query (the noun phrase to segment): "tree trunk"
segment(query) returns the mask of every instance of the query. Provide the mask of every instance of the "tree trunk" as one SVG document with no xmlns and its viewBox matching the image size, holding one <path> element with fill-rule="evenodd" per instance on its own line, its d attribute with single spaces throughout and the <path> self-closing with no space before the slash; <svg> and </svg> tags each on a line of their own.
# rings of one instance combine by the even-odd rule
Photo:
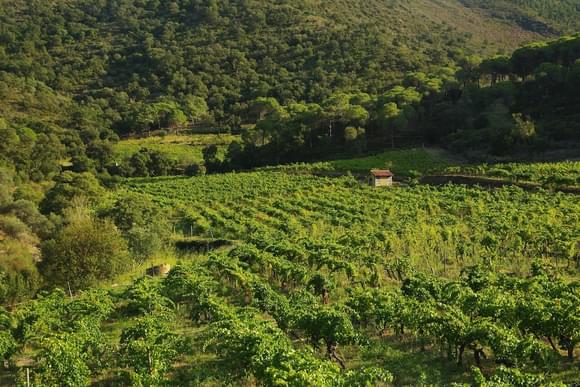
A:
<svg viewBox="0 0 580 387">
<path fill-rule="evenodd" d="M 484 349 L 481 349 L 476 347 L 473 349 L 474 353 L 474 357 L 476 365 L 478 368 L 482 369 L 481 362 L 481 358 L 486 358 L 486 356 L 483 350 Z"/>
<path fill-rule="evenodd" d="M 152 359 L 151 352 L 149 351 L 147 352 L 148 362 L 148 371 L 150 375 L 152 372 Z"/>
<path fill-rule="evenodd" d="M 451 343 L 448 342 L 447 345 L 447 359 L 449 360 L 453 360 L 454 357 L 453 348 L 451 344 Z"/>
<path fill-rule="evenodd" d="M 462 359 L 465 348 L 464 344 L 459 347 L 457 358 L 457 365 L 462 365 Z"/>
<path fill-rule="evenodd" d="M 334 360 L 338 363 L 342 370 L 346 369 L 346 366 L 344 360 L 340 358 L 337 352 L 338 343 L 331 342 L 327 344 L 327 348 L 328 356 L 329 360 Z"/>
<path fill-rule="evenodd" d="M 548 340 L 550 345 L 555 352 L 559 354 L 559 350 L 558 349 L 555 345 L 551 337 L 549 335 L 547 338 Z"/>
</svg>

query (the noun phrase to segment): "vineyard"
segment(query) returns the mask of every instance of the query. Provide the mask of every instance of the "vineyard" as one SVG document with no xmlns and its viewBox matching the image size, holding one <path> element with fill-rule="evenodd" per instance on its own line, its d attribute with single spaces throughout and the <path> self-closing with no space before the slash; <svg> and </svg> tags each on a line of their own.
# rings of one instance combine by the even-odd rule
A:
<svg viewBox="0 0 580 387">
<path fill-rule="evenodd" d="M 390 150 L 366 157 L 340 159 L 328 161 L 309 163 L 299 163 L 261 168 L 265 171 L 281 171 L 291 173 L 301 172 L 322 173 L 342 173 L 346 172 L 359 173 L 367 173 L 370 169 L 377 168 L 386 168 L 391 170 L 395 173 L 405 176 L 413 176 L 441 170 L 449 166 L 450 162 L 447 154 L 440 150 L 414 148 L 412 149 Z"/>
<path fill-rule="evenodd" d="M 229 241 L 226 247 L 207 252 L 181 250 L 179 261 L 165 278 L 143 277 L 140 271 L 129 281 L 110 290 L 92 289 L 70 298 L 61 290 L 44 293 L 9 312 L 0 309 L 0 324 L 8 329 L 0 332 L 0 356 L 11 361 L 16 370 L 10 375 L 0 374 L 0 384 L 25 384 L 27 367 L 34 385 L 69 385 L 167 385 L 214 386 L 223 385 L 348 386 L 442 384 L 462 383 L 529 386 L 578 381 L 578 344 L 580 340 L 580 289 L 578 285 L 580 204 L 579 196 L 543 191 L 527 192 L 515 187 L 492 190 L 450 185 L 441 187 L 419 186 L 376 190 L 349 176 L 335 178 L 267 171 L 193 177 L 129 179 L 99 205 L 105 209 L 116 203 L 147 201 L 169 217 L 175 241 Z"/>
<path fill-rule="evenodd" d="M 580 386 L 580 37 L 580 0 L 170 0 L 0 0 L 0 386 L 32 387 L 215 387 L 560 386 Z"/>
<path fill-rule="evenodd" d="M 522 385 L 535 385 L 547 380 L 574 381 L 575 346 L 580 340 L 580 287 L 573 281 L 580 263 L 578 253 L 580 214 L 580 201 L 577 196 L 544 192 L 531 193 L 515 188 L 488 190 L 458 186 L 401 188 L 378 190 L 362 185 L 352 177 L 326 178 L 263 171 L 185 179 L 146 179 L 129 181 L 118 195 L 133 194 L 144 195 L 175 215 L 176 231 L 192 238 L 225 238 L 236 242 L 230 252 L 213 253 L 174 269 L 160 288 L 176 287 L 168 298 L 184 305 L 197 327 L 202 326 L 208 350 L 233 367 L 225 373 L 237 383 L 248 377 L 264 385 L 365 385 L 369 383 L 444 383 L 486 380 L 483 374 L 498 382 L 516 381 Z M 401 360 L 400 346 L 411 352 L 406 361 Z M 428 362 L 440 362 L 430 370 Z M 410 361 L 416 372 L 409 374 Z"/>
<path fill-rule="evenodd" d="M 451 174 L 460 174 L 474 176 L 486 176 L 503 180 L 528 183 L 534 183 L 544 186 L 567 187 L 580 187 L 580 162 L 576 161 L 563 161 L 565 162 L 543 163 L 513 163 L 489 165 L 485 164 L 477 166 L 455 166 L 446 168 L 444 171 Z"/>
<path fill-rule="evenodd" d="M 385 262 L 405 258 L 414 267 L 439 273 L 456 272 L 465 266 L 484 263 L 525 273 L 535 258 L 549 257 L 559 267 L 573 268 L 577 263 L 578 228 L 569 226 L 579 224 L 580 202 L 577 196 L 540 192 L 531 194 L 517 188 L 506 188 L 494 191 L 456 186 L 437 188 L 425 186 L 387 190 L 375 190 L 361 184 L 352 177 L 330 178 L 290 175 L 274 172 L 256 172 L 239 174 L 217 175 L 188 179 L 133 180 L 126 185 L 126 190 L 147 196 L 160 205 L 175 210 L 181 228 L 187 235 L 237 240 L 266 239 L 262 244 L 271 245 L 277 240 L 300 249 L 312 242 L 322 243 L 321 250 L 346 249 L 340 256 L 370 256 Z"/>
</svg>

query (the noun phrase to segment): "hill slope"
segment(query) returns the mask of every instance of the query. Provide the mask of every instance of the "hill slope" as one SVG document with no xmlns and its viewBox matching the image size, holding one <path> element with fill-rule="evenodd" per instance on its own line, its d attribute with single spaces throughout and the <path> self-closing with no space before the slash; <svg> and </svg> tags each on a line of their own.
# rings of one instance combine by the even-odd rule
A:
<svg viewBox="0 0 580 387">
<path fill-rule="evenodd" d="M 133 125 L 127 117 L 137 101 L 154 100 L 160 96 L 182 97 L 194 94 L 205 98 L 218 120 L 234 109 L 236 103 L 262 96 L 273 96 L 283 102 L 294 100 L 319 101 L 335 90 L 362 90 L 375 93 L 383 91 L 398 81 L 407 70 L 429 71 L 451 65 L 468 54 L 491 54 L 501 50 L 509 50 L 526 41 L 536 40 L 578 27 L 578 1 L 548 2 L 519 0 L 486 2 L 471 0 L 365 0 L 324 2 L 320 0 L 274 1 L 177 0 L 172 2 L 121 0 L 90 1 L 86 0 L 27 1 L 0 0 L 0 70 L 24 77 L 33 77 L 60 92 L 89 98 L 105 110 L 112 109 L 111 120 L 118 122 L 117 130 L 129 130 Z"/>
</svg>

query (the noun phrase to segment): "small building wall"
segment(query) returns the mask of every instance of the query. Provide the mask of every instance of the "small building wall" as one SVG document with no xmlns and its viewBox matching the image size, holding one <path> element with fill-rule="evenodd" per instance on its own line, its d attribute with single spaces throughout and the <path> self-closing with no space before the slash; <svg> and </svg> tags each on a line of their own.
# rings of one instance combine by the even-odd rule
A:
<svg viewBox="0 0 580 387">
<path fill-rule="evenodd" d="M 371 177 L 371 184 L 375 187 L 388 187 L 393 185 L 393 178 L 391 177 L 383 177 L 385 178 L 377 177 Z"/>
</svg>

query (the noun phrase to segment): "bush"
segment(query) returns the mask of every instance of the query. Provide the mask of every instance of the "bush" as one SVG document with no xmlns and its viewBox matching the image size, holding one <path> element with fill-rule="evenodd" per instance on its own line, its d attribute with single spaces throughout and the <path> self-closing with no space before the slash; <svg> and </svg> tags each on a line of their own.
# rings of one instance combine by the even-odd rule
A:
<svg viewBox="0 0 580 387">
<path fill-rule="evenodd" d="M 95 220 L 86 214 L 76 214 L 54 239 L 44 243 L 42 247 L 43 259 L 40 265 L 41 271 L 47 280 L 54 284 L 59 285 L 65 288 L 69 286 L 75 290 L 84 289 L 101 281 L 111 279 L 126 267 L 128 254 L 127 243 L 122 237 L 119 231 L 111 221 Z"/>
<path fill-rule="evenodd" d="M 24 234 L 28 233 L 29 231 L 28 227 L 21 220 L 14 216 L 10 215 L 8 216 L 0 216 L 0 231 L 13 238 L 17 238 Z"/>
<path fill-rule="evenodd" d="M 89 173 L 76 173 L 67 171 L 61 174 L 56 180 L 56 184 L 47 193 L 40 205 L 42 212 L 46 214 L 53 212 L 59 214 L 71 204 L 74 197 L 84 197 L 91 202 L 95 202 L 105 194 L 104 190 L 95 176 Z"/>
<path fill-rule="evenodd" d="M 493 168 L 488 172 L 490 176 L 505 178 L 509 178 L 512 177 L 512 174 L 508 171 L 504 169 L 497 168 Z"/>
<path fill-rule="evenodd" d="M 0 250 L 3 252 L 0 255 L 0 303 L 14 304 L 20 302 L 33 296 L 41 285 L 42 279 L 37 269 L 35 262 L 36 257 L 30 251 L 31 245 L 15 240 L 6 240 L 1 243 Z"/>
<path fill-rule="evenodd" d="M 195 163 L 190 165 L 185 169 L 185 175 L 192 177 L 193 176 L 200 176 L 205 175 L 207 171 L 205 166 L 200 164 Z"/>
<path fill-rule="evenodd" d="M 164 248 L 164 240 L 160 235 L 150 228 L 134 227 L 125 234 L 128 242 L 128 246 L 133 258 L 136 262 L 141 263 L 152 257 Z"/>
</svg>

